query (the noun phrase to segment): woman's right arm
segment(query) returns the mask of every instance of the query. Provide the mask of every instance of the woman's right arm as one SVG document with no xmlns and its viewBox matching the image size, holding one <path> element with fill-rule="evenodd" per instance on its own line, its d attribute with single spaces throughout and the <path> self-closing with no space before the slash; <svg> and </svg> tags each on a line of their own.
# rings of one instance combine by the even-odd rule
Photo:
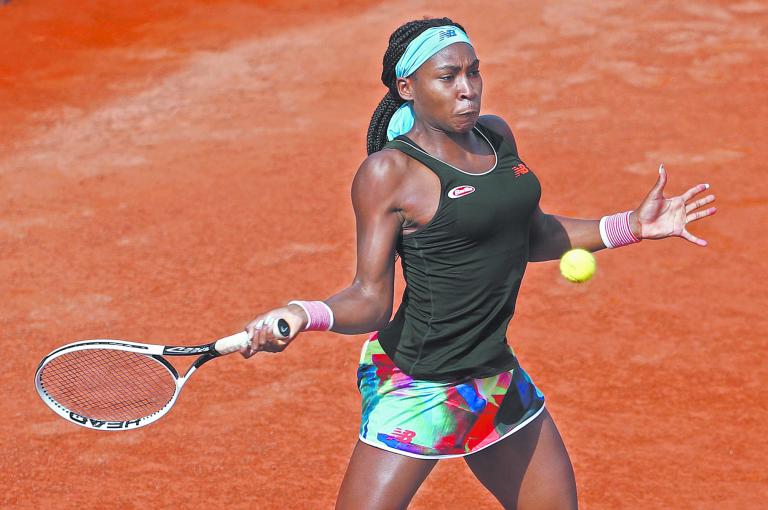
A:
<svg viewBox="0 0 768 510">
<path fill-rule="evenodd" d="M 386 325 L 391 317 L 394 291 L 395 246 L 403 225 L 398 195 L 402 188 L 403 173 L 401 165 L 397 164 L 395 151 L 380 151 L 368 157 L 358 169 L 352 185 L 352 199 L 356 220 L 357 246 L 357 258 L 356 273 L 352 282 L 349 286 L 326 300 L 334 315 L 333 331 L 346 334 L 366 333 L 379 329 Z M 298 305 L 287 305 L 259 315 L 245 327 L 252 339 L 251 348 L 243 354 L 247 357 L 261 350 L 282 351 L 306 325 L 308 319 L 304 311 Z M 286 339 L 275 338 L 269 326 L 276 317 L 286 318 L 291 327 L 291 336 Z"/>
<path fill-rule="evenodd" d="M 356 174 L 352 186 L 352 201 L 356 219 L 357 249 L 357 260 L 355 277 L 349 286 L 326 301 L 334 313 L 333 331 L 346 334 L 353 334 L 370 332 L 384 327 L 391 317 L 394 291 L 395 247 L 403 222 L 398 203 L 397 193 L 400 189 L 401 177 L 392 154 L 387 151 L 377 153 L 366 159 Z"/>
</svg>

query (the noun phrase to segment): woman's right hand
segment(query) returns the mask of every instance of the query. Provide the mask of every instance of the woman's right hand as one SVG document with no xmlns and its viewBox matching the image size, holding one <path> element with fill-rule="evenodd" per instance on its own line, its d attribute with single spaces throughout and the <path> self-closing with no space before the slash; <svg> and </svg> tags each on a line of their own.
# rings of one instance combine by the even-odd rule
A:
<svg viewBox="0 0 768 510">
<path fill-rule="evenodd" d="M 302 308 L 294 304 L 277 308 L 258 316 L 246 325 L 245 329 L 251 339 L 250 346 L 240 353 L 247 359 L 258 351 L 276 352 L 282 352 L 308 324 L 308 318 Z M 273 329 L 278 319 L 284 319 L 290 327 L 290 332 L 287 338 L 275 337 Z"/>
</svg>

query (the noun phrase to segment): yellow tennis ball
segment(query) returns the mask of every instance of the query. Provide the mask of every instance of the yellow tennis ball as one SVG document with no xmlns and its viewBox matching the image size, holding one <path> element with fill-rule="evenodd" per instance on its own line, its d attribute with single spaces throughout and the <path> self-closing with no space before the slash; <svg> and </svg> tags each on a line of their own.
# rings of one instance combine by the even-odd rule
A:
<svg viewBox="0 0 768 510">
<path fill-rule="evenodd" d="M 559 266 L 562 275 L 570 281 L 580 283 L 589 280 L 594 274 L 596 270 L 596 261 L 593 255 L 589 251 L 582 249 L 573 249 L 566 252 L 561 258 Z"/>
</svg>

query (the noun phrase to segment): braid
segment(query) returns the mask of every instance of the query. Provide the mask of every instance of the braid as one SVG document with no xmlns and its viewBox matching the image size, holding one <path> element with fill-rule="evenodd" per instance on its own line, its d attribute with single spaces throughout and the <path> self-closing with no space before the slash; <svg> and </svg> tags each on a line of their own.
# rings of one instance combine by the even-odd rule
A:
<svg viewBox="0 0 768 510">
<path fill-rule="evenodd" d="M 367 136 L 367 151 L 369 155 L 380 150 L 387 143 L 387 130 L 389 122 L 395 112 L 405 101 L 401 98 L 394 98 L 388 91 L 376 108 L 372 116 L 369 126 Z"/>
<path fill-rule="evenodd" d="M 396 85 L 395 66 L 404 53 L 409 43 L 420 34 L 429 28 L 447 25 L 452 25 L 464 30 L 462 26 L 447 18 L 433 18 L 411 21 L 406 23 L 394 31 L 389 39 L 389 44 L 383 58 L 383 69 L 381 77 L 382 82 L 388 89 L 387 93 L 377 106 L 372 116 L 367 135 L 367 151 L 369 155 L 380 150 L 387 142 L 387 127 L 395 111 L 405 102 L 399 95 Z"/>
</svg>

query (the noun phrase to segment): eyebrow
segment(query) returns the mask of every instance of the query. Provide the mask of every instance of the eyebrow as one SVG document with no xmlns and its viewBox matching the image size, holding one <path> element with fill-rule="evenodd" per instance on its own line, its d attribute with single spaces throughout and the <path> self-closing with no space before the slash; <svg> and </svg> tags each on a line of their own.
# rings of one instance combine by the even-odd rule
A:
<svg viewBox="0 0 768 510">
<path fill-rule="evenodd" d="M 445 64 L 435 68 L 435 70 L 451 70 L 455 71 L 461 69 L 461 66 L 450 64 Z M 475 59 L 470 65 L 469 67 L 477 66 L 480 62 L 479 59 Z"/>
</svg>

